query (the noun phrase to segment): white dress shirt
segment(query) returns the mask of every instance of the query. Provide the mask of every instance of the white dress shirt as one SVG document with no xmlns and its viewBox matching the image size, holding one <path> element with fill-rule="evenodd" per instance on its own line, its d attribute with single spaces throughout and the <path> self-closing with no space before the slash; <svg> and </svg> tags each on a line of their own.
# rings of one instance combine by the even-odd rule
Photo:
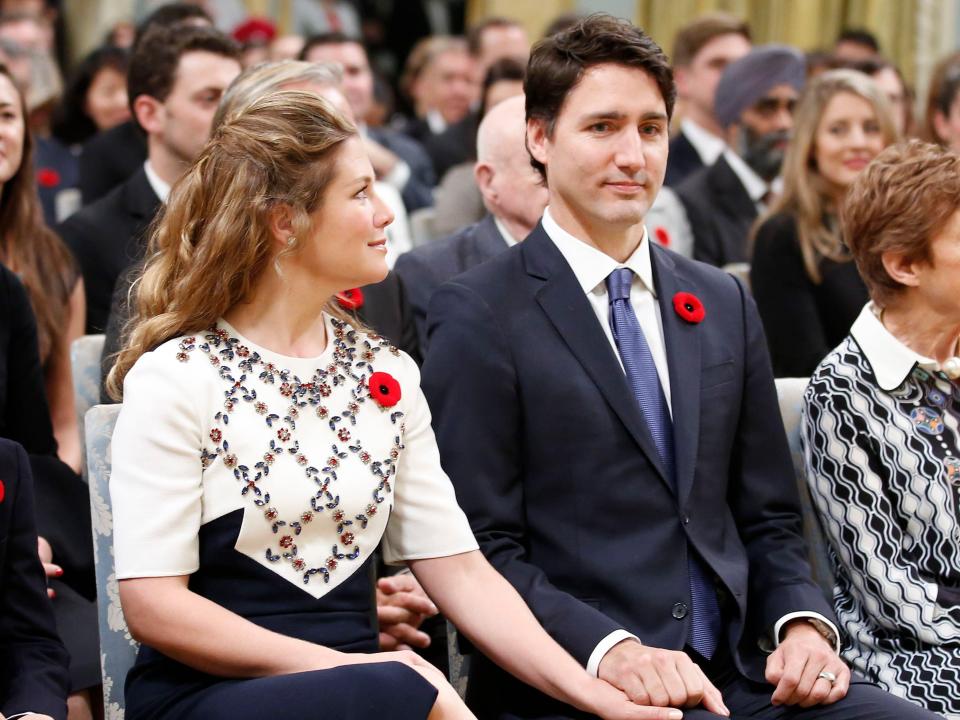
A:
<svg viewBox="0 0 960 720">
<path fill-rule="evenodd" d="M 506 244 L 508 248 L 518 244 L 519 240 L 513 236 L 502 221 L 497 216 L 493 216 L 495 225 Z"/>
<path fill-rule="evenodd" d="M 763 199 L 769 191 L 778 196 L 782 191 L 783 181 L 779 176 L 769 183 L 764 180 L 739 156 L 728 148 L 721 153 L 742 184 L 748 195 L 754 203 L 759 215 L 766 211 L 767 206 Z"/>
<path fill-rule="evenodd" d="M 558 225 L 547 206 L 542 219 L 543 228 L 568 263 L 591 305 L 618 360 L 623 368 L 609 321 L 609 299 L 605 281 L 608 275 L 617 268 L 626 267 L 635 272 L 630 294 L 630 301 L 651 352 L 671 415 L 672 411 L 670 383 L 660 310 L 653 281 L 650 245 L 646 229 L 636 249 L 624 263 L 619 263 L 611 257 L 569 233 Z M 787 622 L 800 618 L 820 621 L 832 631 L 835 641 L 835 649 L 839 652 L 839 633 L 836 627 L 822 615 L 812 612 L 795 612 L 780 618 L 773 629 L 772 638 L 762 638 L 761 648 L 771 650 L 779 643 L 781 630 Z M 640 639 L 625 629 L 613 631 L 599 642 L 588 660 L 586 670 L 595 678 L 598 674 L 600 662 L 611 648 L 625 639 Z"/>
<path fill-rule="evenodd" d="M 691 144 L 705 166 L 712 165 L 724 151 L 726 144 L 722 139 L 712 134 L 695 122 L 689 119 L 683 119 L 680 125 L 681 132 Z"/>
<path fill-rule="evenodd" d="M 147 159 L 144 164 L 145 173 L 149 184 L 161 202 L 166 203 L 171 189 L 171 185 L 162 179 L 155 171 Z"/>
</svg>

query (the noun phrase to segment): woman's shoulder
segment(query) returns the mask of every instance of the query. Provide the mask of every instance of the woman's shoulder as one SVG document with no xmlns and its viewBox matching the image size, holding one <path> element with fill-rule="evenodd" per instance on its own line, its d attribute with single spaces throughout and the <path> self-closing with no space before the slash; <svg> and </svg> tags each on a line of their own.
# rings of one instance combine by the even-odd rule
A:
<svg viewBox="0 0 960 720">
<path fill-rule="evenodd" d="M 205 341 L 202 332 L 171 338 L 141 355 L 133 365 L 124 380 L 124 394 L 126 398 L 130 386 L 150 385 L 156 388 L 161 387 L 167 390 L 188 390 L 203 380 L 203 374 L 210 371 L 206 368 L 207 358 L 198 350 Z"/>
<path fill-rule="evenodd" d="M 331 324 L 333 331 L 333 351 L 336 359 L 344 359 L 359 365 L 358 369 L 367 369 L 371 375 L 375 373 L 385 373 L 391 375 L 403 386 L 415 385 L 419 387 L 420 377 L 419 368 L 414 360 L 405 352 L 401 350 L 388 339 L 371 329 L 332 317 Z"/>
<path fill-rule="evenodd" d="M 862 351 L 852 335 L 848 335 L 837 346 L 826 355 L 811 375 L 806 394 L 807 401 L 832 403 L 841 395 L 850 395 L 872 396 L 877 390 L 873 372 Z"/>
<path fill-rule="evenodd" d="M 787 210 L 782 210 L 763 219 L 757 227 L 756 238 L 757 243 L 769 243 L 778 245 L 787 243 L 796 244 L 798 235 L 797 228 L 797 219 L 795 214 Z"/>
</svg>

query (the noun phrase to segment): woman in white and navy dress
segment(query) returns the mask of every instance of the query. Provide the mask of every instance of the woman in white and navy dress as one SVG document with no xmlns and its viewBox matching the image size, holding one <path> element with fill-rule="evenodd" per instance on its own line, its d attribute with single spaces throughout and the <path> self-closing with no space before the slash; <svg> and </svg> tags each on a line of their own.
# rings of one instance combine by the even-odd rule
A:
<svg viewBox="0 0 960 720">
<path fill-rule="evenodd" d="M 916 141 L 886 149 L 856 180 L 844 210 L 844 232 L 872 298 L 853 325 L 851 333 L 816 369 L 806 392 L 803 409 L 803 440 L 809 488 L 831 545 L 836 581 L 834 602 L 846 639 L 843 656 L 855 669 L 894 694 L 955 720 L 960 720 L 960 364 L 960 285 L 960 157 L 946 150 Z"/>
<path fill-rule="evenodd" d="M 126 682 L 127 720 L 295 717 L 310 718 L 469 718 L 469 712 L 438 672 L 411 653 L 379 653 L 368 564 L 379 544 L 387 562 L 406 562 L 437 605 L 481 650 L 525 681 L 590 713 L 611 718 L 667 718 L 669 710 L 634 706 L 621 692 L 590 676 L 543 631 L 516 592 L 485 562 L 441 468 L 415 363 L 375 334 L 355 325 L 331 300 L 337 291 L 377 281 L 385 275 L 384 229 L 393 217 L 372 190 L 374 174 L 354 127 L 310 92 L 282 91 L 266 95 L 219 126 L 198 161 L 173 190 L 165 213 L 154 230 L 147 266 L 137 288 L 135 323 L 108 381 L 110 389 L 124 398 L 112 445 L 116 568 L 123 610 L 132 634 L 144 644 Z"/>
</svg>

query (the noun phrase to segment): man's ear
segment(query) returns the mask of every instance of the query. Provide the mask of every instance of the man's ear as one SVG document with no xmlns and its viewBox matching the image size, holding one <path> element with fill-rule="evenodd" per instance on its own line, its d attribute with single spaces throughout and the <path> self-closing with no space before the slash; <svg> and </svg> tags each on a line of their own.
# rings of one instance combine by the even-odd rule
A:
<svg viewBox="0 0 960 720">
<path fill-rule="evenodd" d="M 546 146 L 549 141 L 547 130 L 547 122 L 539 118 L 531 118 L 527 120 L 526 137 L 526 147 L 531 156 L 542 165 L 546 166 L 547 154 Z"/>
<path fill-rule="evenodd" d="M 887 273 L 892 279 L 901 284 L 910 287 L 917 287 L 920 283 L 919 271 L 920 266 L 920 262 L 915 260 L 908 259 L 903 253 L 891 251 L 886 251 L 881 254 L 881 260 Z"/>
<path fill-rule="evenodd" d="M 144 94 L 136 96 L 132 104 L 132 109 L 137 123 L 149 134 L 155 134 L 161 132 L 163 128 L 163 118 L 164 110 L 163 103 L 151 96 Z"/>
<path fill-rule="evenodd" d="M 496 194 L 492 187 L 492 183 L 495 171 L 491 165 L 485 162 L 477 162 L 474 167 L 474 175 L 476 184 L 481 193 L 484 198 L 492 197 L 492 199 L 496 199 Z"/>
</svg>

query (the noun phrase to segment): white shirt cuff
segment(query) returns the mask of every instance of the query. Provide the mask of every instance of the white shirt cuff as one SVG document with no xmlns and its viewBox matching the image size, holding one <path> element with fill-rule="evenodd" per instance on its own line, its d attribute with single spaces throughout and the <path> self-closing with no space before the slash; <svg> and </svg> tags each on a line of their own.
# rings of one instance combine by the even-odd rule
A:
<svg viewBox="0 0 960 720">
<path fill-rule="evenodd" d="M 586 668 L 587 672 L 593 677 L 598 677 L 599 665 L 606 654 L 613 646 L 626 639 L 633 639 L 640 642 L 636 636 L 623 629 L 619 629 L 611 633 L 600 641 L 595 648 L 590 657 Z"/>
<path fill-rule="evenodd" d="M 387 175 L 383 177 L 383 181 L 389 184 L 397 190 L 401 192 L 406 185 L 411 175 L 411 171 L 409 165 L 398 158 L 394 166 Z"/>
<path fill-rule="evenodd" d="M 30 715 L 37 714 L 32 711 L 26 711 L 28 712 L 23 712 L 11 715 L 5 716 L 7 720 L 16 720 Z"/>
<path fill-rule="evenodd" d="M 782 628 L 791 621 L 797 619 L 801 619 L 816 620 L 822 623 L 832 631 L 834 638 L 834 649 L 839 655 L 840 649 L 840 634 L 837 627 L 829 620 L 825 617 L 818 613 L 809 611 L 801 611 L 797 612 L 789 613 L 778 620 L 774 627 L 773 634 L 773 648 L 779 647 L 780 641 L 780 637 Z"/>
</svg>

